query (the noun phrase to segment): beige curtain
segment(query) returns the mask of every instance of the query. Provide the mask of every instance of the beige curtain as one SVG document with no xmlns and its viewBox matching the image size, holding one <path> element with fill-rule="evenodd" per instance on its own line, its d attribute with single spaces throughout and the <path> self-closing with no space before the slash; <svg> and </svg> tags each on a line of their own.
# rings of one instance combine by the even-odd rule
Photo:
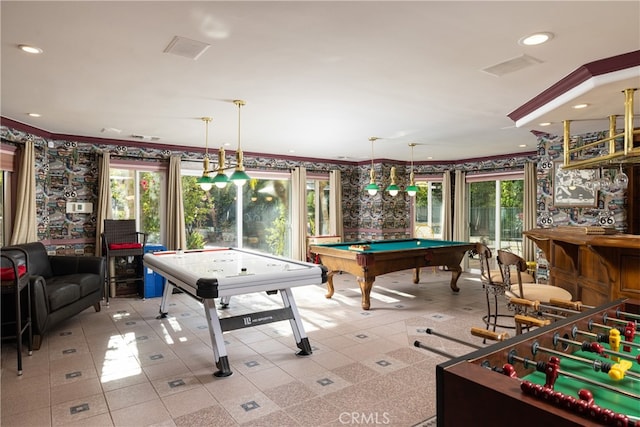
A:
<svg viewBox="0 0 640 427">
<path fill-rule="evenodd" d="M 456 169 L 455 174 L 455 185 L 454 208 L 453 231 L 453 235 L 452 237 L 454 241 L 466 241 L 468 238 L 468 233 L 467 226 L 468 222 L 467 217 L 466 194 L 465 172 Z"/>
<path fill-rule="evenodd" d="M 306 239 L 307 235 L 306 228 L 307 213 L 306 200 L 306 168 L 302 167 L 296 167 L 292 172 L 292 208 L 291 212 L 292 234 L 292 258 L 299 260 L 306 261 L 307 257 L 306 252 Z"/>
<path fill-rule="evenodd" d="M 534 162 L 528 162 L 525 164 L 524 175 L 524 189 L 523 212 L 523 231 L 529 230 L 536 227 L 537 207 L 537 185 L 536 166 Z M 535 247 L 533 242 L 527 238 L 523 238 L 523 258 L 527 261 L 534 261 L 536 258 L 535 253 Z"/>
<path fill-rule="evenodd" d="M 167 250 L 187 249 L 187 243 L 185 225 L 185 219 L 182 189 L 181 170 L 181 158 L 178 156 L 171 156 L 169 166 L 167 200 Z"/>
<path fill-rule="evenodd" d="M 104 219 L 112 219 L 110 182 L 110 152 L 104 152 L 99 165 L 98 198 L 97 209 L 96 239 L 95 252 L 96 256 L 102 256 L 102 234 L 104 231 Z"/>
<path fill-rule="evenodd" d="M 344 240 L 343 216 L 342 201 L 342 193 L 341 172 L 338 170 L 332 170 L 330 173 L 330 235 L 339 236 Z"/>
<path fill-rule="evenodd" d="M 35 150 L 33 141 L 30 139 L 25 142 L 24 149 L 21 160 L 21 165 L 18 174 L 16 206 L 16 212 L 10 244 L 19 244 L 33 242 L 37 241 L 36 212 L 35 161 Z"/>
<path fill-rule="evenodd" d="M 443 229 L 442 236 L 443 240 L 452 240 L 453 236 L 452 229 L 452 212 L 451 179 L 451 171 L 445 171 L 443 175 L 442 185 L 443 209 L 442 207 L 443 223 L 442 225 Z"/>
</svg>

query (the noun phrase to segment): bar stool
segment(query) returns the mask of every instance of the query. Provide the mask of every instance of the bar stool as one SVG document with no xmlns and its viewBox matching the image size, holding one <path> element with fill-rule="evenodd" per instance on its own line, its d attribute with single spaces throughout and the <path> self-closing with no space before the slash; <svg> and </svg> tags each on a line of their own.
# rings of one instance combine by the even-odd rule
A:
<svg viewBox="0 0 640 427">
<path fill-rule="evenodd" d="M 517 255 L 507 251 L 499 250 L 497 257 L 498 264 L 503 274 L 503 279 L 505 291 L 505 295 L 508 299 L 515 298 L 525 299 L 531 301 L 537 301 L 543 304 L 548 304 L 552 299 L 559 300 L 571 301 L 573 297 L 570 292 L 560 287 L 556 286 L 534 283 L 526 283 L 523 279 L 528 268 L 527 263 L 524 259 Z M 517 307 L 516 314 L 526 314 L 526 310 Z M 516 328 L 517 334 L 521 331 Z"/>
<path fill-rule="evenodd" d="M 515 316 L 508 314 L 500 314 L 498 308 L 498 297 L 504 297 L 509 288 L 505 285 L 502 272 L 500 268 L 494 269 L 490 269 L 490 260 L 492 256 L 491 250 L 484 244 L 478 242 L 474 251 L 478 254 L 480 262 L 481 281 L 486 294 L 487 315 L 483 316 L 483 321 L 487 330 L 490 328 L 495 332 L 497 327 L 509 329 L 514 329 L 516 325 L 506 325 L 497 323 L 499 318 L 512 318 Z M 520 277 L 523 283 L 535 283 L 534 277 L 527 273 L 522 273 Z"/>
<path fill-rule="evenodd" d="M 0 255 L 1 260 L 0 275 L 0 285 L 2 296 L 13 294 L 15 303 L 15 320 L 9 320 L 2 322 L 2 326 L 9 325 L 15 325 L 15 336 L 7 336 L 2 338 L 15 338 L 17 349 L 17 376 L 23 375 L 22 362 L 22 356 L 23 336 L 26 330 L 28 333 L 28 355 L 31 356 L 33 351 L 33 336 L 31 314 L 31 296 L 30 277 L 28 273 L 28 257 L 26 252 L 18 248 L 5 248 Z M 24 305 L 25 313 L 23 313 L 23 301 L 21 297 L 23 292 L 26 292 L 27 299 Z"/>
</svg>

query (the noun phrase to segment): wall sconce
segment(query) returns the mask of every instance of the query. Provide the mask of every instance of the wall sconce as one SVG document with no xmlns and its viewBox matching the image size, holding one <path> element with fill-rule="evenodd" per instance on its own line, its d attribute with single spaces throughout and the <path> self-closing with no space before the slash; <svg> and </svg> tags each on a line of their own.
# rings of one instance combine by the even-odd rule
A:
<svg viewBox="0 0 640 427">
<path fill-rule="evenodd" d="M 370 137 L 368 141 L 371 141 L 371 161 L 370 178 L 370 182 L 365 188 L 369 195 L 375 196 L 379 190 L 379 186 L 375 183 L 374 160 L 374 151 L 373 144 L 375 140 L 380 139 L 376 137 Z"/>
</svg>

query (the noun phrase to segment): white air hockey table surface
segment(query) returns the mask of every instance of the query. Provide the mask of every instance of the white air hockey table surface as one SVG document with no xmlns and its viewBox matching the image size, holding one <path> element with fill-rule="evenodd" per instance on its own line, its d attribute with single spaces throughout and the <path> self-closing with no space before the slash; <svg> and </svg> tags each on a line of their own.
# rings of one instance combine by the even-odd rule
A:
<svg viewBox="0 0 640 427">
<path fill-rule="evenodd" d="M 153 252 L 143 256 L 144 266 L 161 275 L 167 279 L 160 306 L 160 318 L 168 316 L 166 309 L 174 288 L 178 288 L 203 303 L 213 348 L 216 365 L 218 369 L 213 375 L 221 377 L 232 375 L 229 364 L 222 332 L 289 319 L 300 355 L 311 355 L 311 347 L 303 327 L 301 319 L 291 291 L 291 287 L 324 284 L 327 279 L 327 271 L 324 266 L 261 253 L 249 250 L 225 247 L 198 250 Z M 220 318 L 215 305 L 215 298 L 221 298 L 224 306 L 231 296 L 264 291 L 268 293 L 279 293 L 283 302 L 283 308 Z"/>
</svg>

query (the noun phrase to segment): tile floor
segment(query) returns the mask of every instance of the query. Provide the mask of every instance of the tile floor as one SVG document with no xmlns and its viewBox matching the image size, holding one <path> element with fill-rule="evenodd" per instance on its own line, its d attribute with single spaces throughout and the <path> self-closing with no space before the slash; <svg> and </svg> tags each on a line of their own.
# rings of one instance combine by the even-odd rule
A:
<svg viewBox="0 0 640 427">
<path fill-rule="evenodd" d="M 332 299 L 324 298 L 325 286 L 305 286 L 293 290 L 314 354 L 299 358 L 289 323 L 283 321 L 224 333 L 233 374 L 225 378 L 214 377 L 213 353 L 202 305 L 185 294 L 172 294 L 169 318 L 157 320 L 160 299 L 114 298 L 99 314 L 90 308 L 48 333 L 40 350 L 24 358 L 24 376 L 16 376 L 15 345 L 8 341 L 2 345 L 1 426 L 24 426 L 333 426 L 377 424 L 396 426 L 422 425 L 436 413 L 435 366 L 448 358 L 413 346 L 415 340 L 457 357 L 474 349 L 424 332 L 426 328 L 481 346 L 483 340 L 469 335 L 470 326 L 482 326 L 486 297 L 476 274 L 464 273 L 458 282 L 461 292 L 453 293 L 449 288 L 450 273 L 423 268 L 420 285 L 413 285 L 410 270 L 378 277 L 372 295 L 372 309 L 364 312 L 360 307 L 360 292 L 355 278 L 348 274 L 335 275 L 336 293 Z M 233 297 L 229 309 L 219 311 L 223 316 L 247 313 L 252 306 L 263 310 L 280 306 L 280 298 L 262 293 Z"/>
</svg>

